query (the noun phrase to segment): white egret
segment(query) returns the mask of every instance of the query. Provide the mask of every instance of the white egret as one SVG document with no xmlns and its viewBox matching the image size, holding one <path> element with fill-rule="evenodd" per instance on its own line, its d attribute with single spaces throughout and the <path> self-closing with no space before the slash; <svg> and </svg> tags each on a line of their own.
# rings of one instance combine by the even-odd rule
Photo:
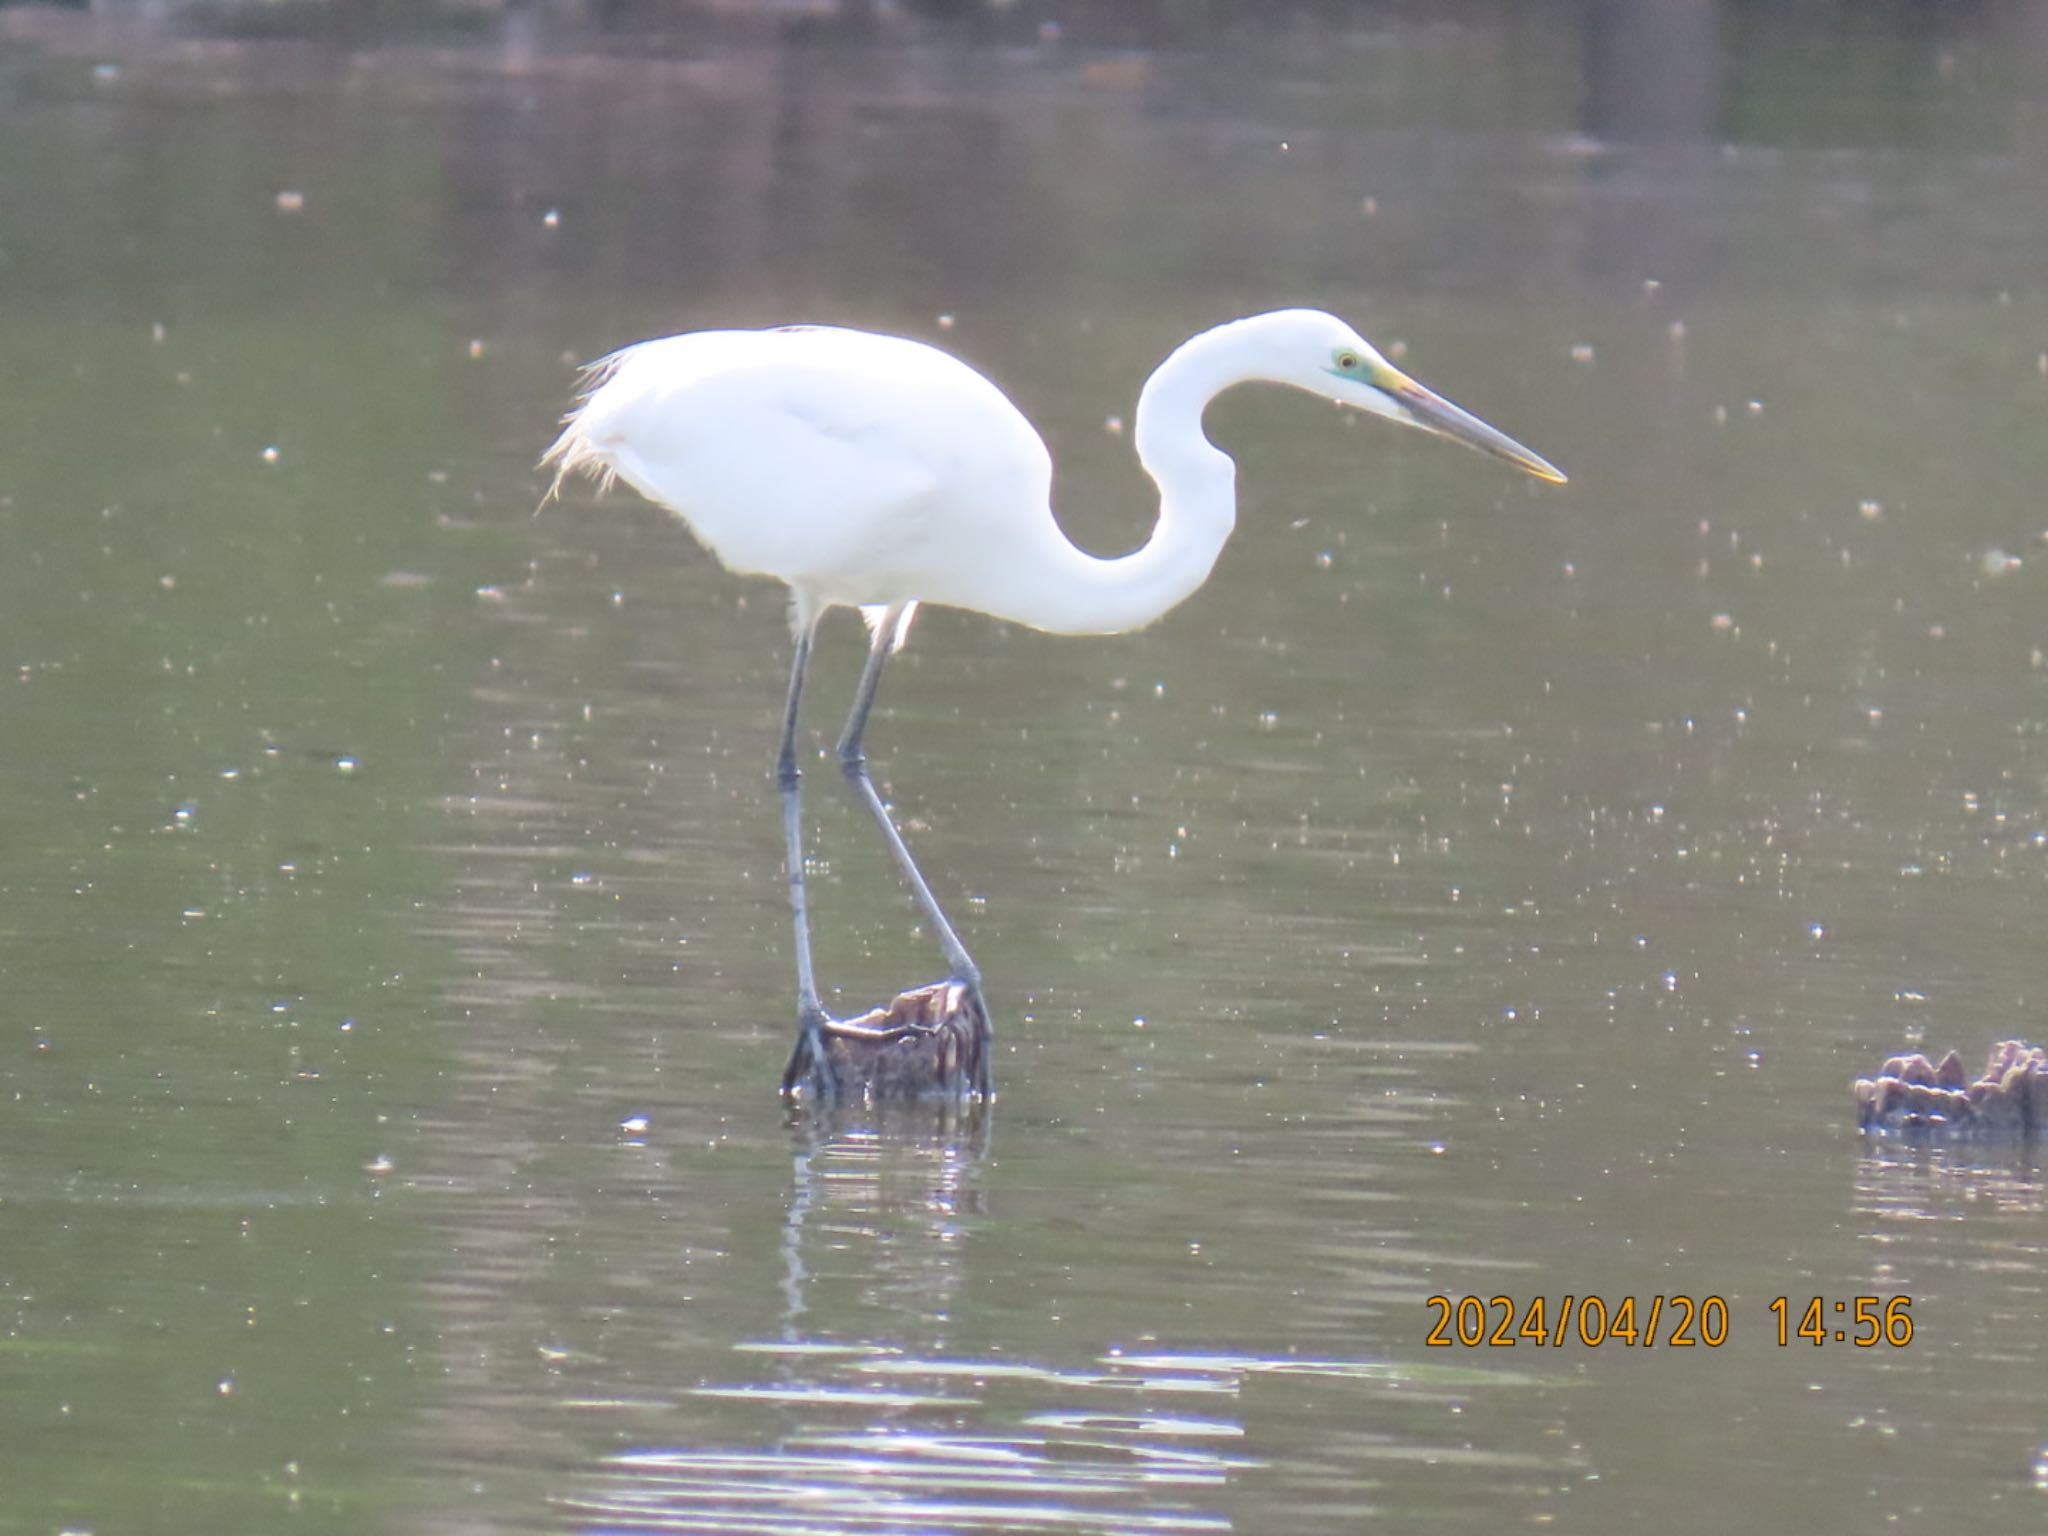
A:
<svg viewBox="0 0 2048 1536">
<path fill-rule="evenodd" d="M 555 489 L 579 470 L 627 484 L 681 517 L 729 570 L 778 578 L 790 587 L 794 650 L 778 762 L 798 979 L 798 1035 L 782 1084 L 785 1094 L 834 1092 L 824 1033 L 833 1028 L 813 976 L 805 894 L 795 734 L 807 666 L 820 617 L 833 606 L 860 607 L 871 631 L 870 651 L 837 752 L 845 778 L 876 823 L 974 1013 L 973 1093 L 990 1096 L 988 1025 L 979 972 L 910 855 L 867 771 L 862 740 L 886 658 L 905 641 L 918 602 L 945 603 L 1058 634 L 1107 634 L 1145 627 L 1194 592 L 1207 578 L 1235 523 L 1234 464 L 1203 433 L 1204 407 L 1223 390 L 1253 380 L 1288 385 L 1468 444 L 1548 482 L 1566 477 L 1545 460 L 1404 375 L 1342 320 L 1298 308 L 1228 322 L 1185 341 L 1152 373 L 1139 398 L 1134 427 L 1136 453 L 1160 491 L 1159 519 L 1147 544 L 1122 558 L 1091 557 L 1064 537 L 1051 508 L 1052 459 L 1029 422 L 991 381 L 953 357 L 919 341 L 826 326 L 699 332 L 640 342 L 590 365 L 580 401 L 541 463 L 556 466 Z"/>
</svg>

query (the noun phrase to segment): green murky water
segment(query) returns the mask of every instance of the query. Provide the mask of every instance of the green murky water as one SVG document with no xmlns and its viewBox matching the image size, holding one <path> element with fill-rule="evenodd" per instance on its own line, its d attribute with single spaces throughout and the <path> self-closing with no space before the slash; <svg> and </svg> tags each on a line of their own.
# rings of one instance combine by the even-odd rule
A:
<svg viewBox="0 0 2048 1536">
<path fill-rule="evenodd" d="M 357 7 L 174 16 L 0 8 L 0 688 L 0 964 L 0 1531 L 1214 1531 L 1854 1528 L 1936 1515 L 1968 1530 L 2037 1529 L 2044 1508 L 2043 1183 L 2031 1150 L 1867 1147 L 1848 1129 L 1847 1079 L 1907 1041 L 1939 1051 L 2042 1030 L 2048 414 L 2048 12 L 2019 2 L 1962 8 L 1706 5 L 1012 8 L 961 16 L 450 10 L 408 25 Z M 720 574 L 673 523 L 625 494 L 544 508 L 533 467 L 583 359 L 640 336 L 704 325 L 828 318 L 939 339 L 999 379 L 1048 436 L 1066 525 L 1098 551 L 1142 538 L 1151 504 L 1120 433 L 1146 369 L 1199 325 L 1288 302 L 1342 311 L 1431 383 L 1570 469 L 1567 491 L 1296 397 L 1242 392 L 1209 419 L 1240 465 L 1242 528 L 1207 590 L 1143 635 L 1066 641 L 931 611 L 889 682 L 870 745 L 900 815 L 989 977 L 1004 1098 L 980 1123 L 790 1124 L 775 1098 L 793 991 L 769 770 L 788 643 L 776 590 Z M 937 962 L 862 820 L 813 775 L 819 970 L 849 1011 L 930 976 Z M 1431 1347 L 1432 1296 L 1725 1298 L 1725 1343 L 1656 1346 Z M 1772 1298 L 1910 1297 L 1909 1345 L 1777 1345 Z M 813 701 L 825 740 L 861 648 L 852 619 L 829 631 Z"/>
</svg>

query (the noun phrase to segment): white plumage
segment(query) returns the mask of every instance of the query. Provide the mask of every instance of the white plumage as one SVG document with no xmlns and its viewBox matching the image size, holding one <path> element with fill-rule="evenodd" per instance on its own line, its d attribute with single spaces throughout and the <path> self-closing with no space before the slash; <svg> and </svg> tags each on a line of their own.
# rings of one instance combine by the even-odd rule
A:
<svg viewBox="0 0 2048 1536">
<path fill-rule="evenodd" d="M 1136 452 L 1160 490 L 1160 517 L 1147 544 L 1122 558 L 1100 559 L 1077 549 L 1062 533 L 1051 508 L 1052 460 L 1037 432 L 995 385 L 953 356 L 910 339 L 821 326 L 691 333 L 631 345 L 587 369 L 584 396 L 542 462 L 556 466 L 555 490 L 578 471 L 625 482 L 679 515 L 726 567 L 777 578 L 789 585 L 797 644 L 780 765 L 798 953 L 800 1032 L 784 1091 L 830 1092 L 820 1033 L 830 1026 L 811 976 L 796 793 L 795 723 L 806 663 L 818 618 L 833 605 L 863 608 L 875 640 L 840 753 L 845 772 L 876 818 L 953 968 L 985 1022 L 977 971 L 923 881 L 867 777 L 860 741 L 884 659 L 904 639 L 917 602 L 937 602 L 1060 633 L 1113 633 L 1146 625 L 1202 585 L 1235 524 L 1234 465 L 1202 433 L 1202 411 L 1221 390 L 1256 379 L 1290 385 L 1467 443 L 1548 481 L 1564 480 L 1552 465 L 1403 375 L 1344 322 L 1315 310 L 1284 310 L 1224 324 L 1178 347 L 1144 385 L 1133 426 Z M 985 1056 L 973 1090 L 988 1093 Z"/>
</svg>

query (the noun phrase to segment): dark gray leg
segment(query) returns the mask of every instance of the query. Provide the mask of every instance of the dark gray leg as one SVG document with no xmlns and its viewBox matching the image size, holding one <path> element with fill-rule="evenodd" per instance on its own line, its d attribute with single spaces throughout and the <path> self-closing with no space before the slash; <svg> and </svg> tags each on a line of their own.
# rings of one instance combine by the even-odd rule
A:
<svg viewBox="0 0 2048 1536">
<path fill-rule="evenodd" d="M 798 983 L 799 1023 L 798 1035 L 781 1084 L 785 1096 L 808 1084 L 823 1095 L 831 1092 L 831 1074 L 826 1071 L 822 1031 L 829 1018 L 820 1000 L 815 982 L 809 932 L 800 811 L 800 772 L 796 755 L 796 737 L 801 697 L 816 626 L 814 622 L 798 633 L 791 673 L 784 728 L 777 764 L 777 780 L 783 804 L 789 894 L 793 917 Z"/>
<path fill-rule="evenodd" d="M 870 651 L 838 749 L 842 773 L 849 786 L 874 819 L 899 870 L 936 935 L 953 981 L 964 985 L 976 1015 L 975 1030 L 982 1046 L 977 1055 L 975 1093 L 985 1098 L 992 1097 L 990 1026 L 980 983 L 980 973 L 925 881 L 870 777 L 863 749 L 864 732 L 903 611 L 901 605 L 892 606 L 875 630 Z"/>
</svg>

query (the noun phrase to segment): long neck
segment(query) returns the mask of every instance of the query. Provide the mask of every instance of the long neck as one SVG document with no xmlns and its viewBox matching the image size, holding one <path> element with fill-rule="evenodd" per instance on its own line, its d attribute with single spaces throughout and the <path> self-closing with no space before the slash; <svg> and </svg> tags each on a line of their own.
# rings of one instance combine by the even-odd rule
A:
<svg viewBox="0 0 2048 1536">
<path fill-rule="evenodd" d="M 1235 524 L 1234 462 L 1207 440 L 1202 428 L 1203 409 L 1219 392 L 1247 379 L 1241 347 L 1232 345 L 1233 324 L 1202 333 L 1183 344 L 1161 364 L 1143 387 L 1136 410 L 1134 436 L 1139 459 L 1160 490 L 1160 510 L 1152 536 L 1143 547 L 1121 558 L 1101 559 L 1080 551 L 1060 536 L 1055 579 L 1036 585 L 1029 611 L 1007 615 L 1038 628 L 1058 633 L 1101 634 L 1129 631 L 1146 626 L 1192 594 L 1207 579 Z"/>
</svg>

